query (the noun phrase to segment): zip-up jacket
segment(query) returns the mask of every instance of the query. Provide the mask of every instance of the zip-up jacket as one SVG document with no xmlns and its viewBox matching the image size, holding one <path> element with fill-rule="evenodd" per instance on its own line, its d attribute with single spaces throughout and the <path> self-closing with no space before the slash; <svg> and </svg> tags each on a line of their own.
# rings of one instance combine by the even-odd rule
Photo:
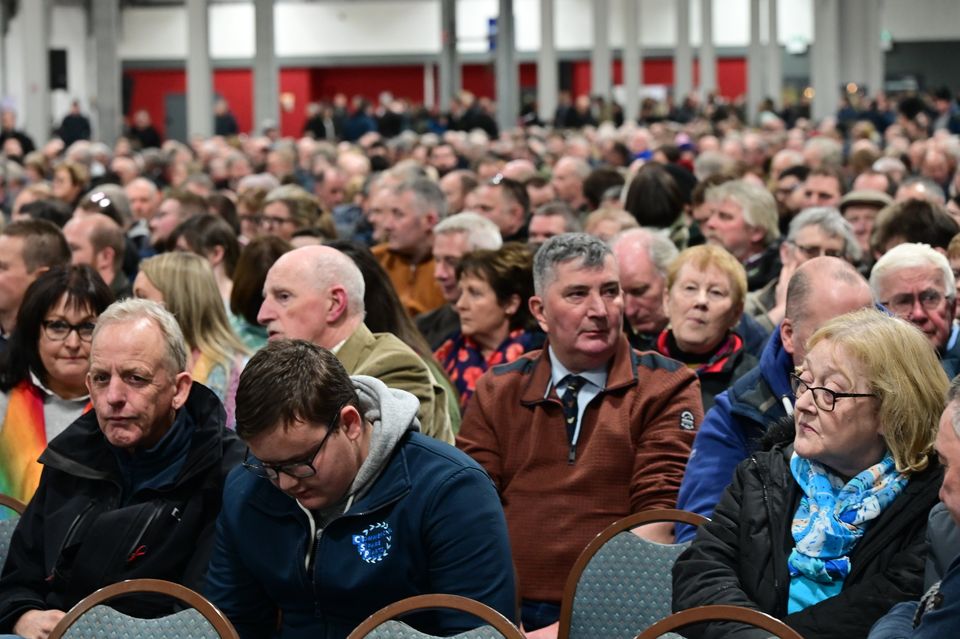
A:
<svg viewBox="0 0 960 639">
<path fill-rule="evenodd" d="M 178 582 L 196 590 L 201 585 L 212 546 L 214 527 L 226 475 L 242 458 L 243 446 L 233 433 L 224 428 L 225 414 L 221 403 L 211 391 L 195 382 L 171 432 L 189 418 L 193 430 L 178 474 L 157 483 L 141 476 L 138 489 L 126 489 L 117 459 L 117 452 L 104 438 L 93 411 L 88 412 L 51 441 L 39 460 L 44 465 L 39 487 L 15 530 L 0 583 L 0 632 L 9 632 L 24 611 L 57 609 L 65 611 L 87 595 L 104 586 L 131 578 L 157 578 Z M 117 607 L 128 614 L 147 617 L 168 612 L 167 603 L 131 598 L 121 601 Z"/>
<path fill-rule="evenodd" d="M 840 593 L 795 613 L 787 615 L 790 582 L 787 560 L 794 543 L 790 527 L 801 497 L 801 490 L 788 468 L 793 445 L 780 445 L 769 451 L 758 452 L 738 466 L 732 483 L 718 504 L 711 521 L 699 527 L 695 540 L 673 566 L 673 609 L 677 611 L 708 604 L 730 604 L 759 610 L 782 620 L 804 636 L 819 639 L 847 639 L 866 636 L 872 624 L 898 602 L 919 598 L 922 592 L 926 544 L 924 538 L 929 510 L 936 504 L 943 471 L 934 458 L 926 470 L 912 475 L 905 489 L 868 527 L 850 555 L 851 571 L 844 582 Z M 769 632 L 734 623 L 710 623 L 686 628 L 683 635 L 691 639 L 733 638 L 738 639 L 767 639 Z"/>
</svg>

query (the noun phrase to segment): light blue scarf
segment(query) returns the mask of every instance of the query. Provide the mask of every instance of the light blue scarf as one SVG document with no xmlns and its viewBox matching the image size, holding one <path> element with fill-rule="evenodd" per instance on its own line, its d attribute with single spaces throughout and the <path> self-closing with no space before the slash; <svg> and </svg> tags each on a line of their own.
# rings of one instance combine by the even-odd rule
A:
<svg viewBox="0 0 960 639">
<path fill-rule="evenodd" d="M 802 576 L 822 584 L 842 583 L 850 572 L 850 554 L 872 520 L 876 518 L 902 493 L 908 482 L 908 477 L 896 471 L 894 460 L 888 452 L 879 463 L 861 472 L 846 483 L 817 462 L 803 458 L 794 453 L 790 461 L 791 472 L 804 493 L 792 524 L 792 534 L 796 545 L 787 560 L 791 576 Z"/>
</svg>

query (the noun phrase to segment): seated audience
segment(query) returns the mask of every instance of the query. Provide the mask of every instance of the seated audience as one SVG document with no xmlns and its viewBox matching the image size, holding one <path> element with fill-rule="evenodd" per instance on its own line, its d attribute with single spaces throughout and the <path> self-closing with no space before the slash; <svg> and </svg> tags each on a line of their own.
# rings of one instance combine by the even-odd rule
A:
<svg viewBox="0 0 960 639">
<path fill-rule="evenodd" d="M 496 224 L 505 242 L 525 242 L 529 240 L 529 197 L 525 188 L 521 183 L 498 174 L 487 182 L 481 184 L 471 192 L 473 206 L 466 207 L 481 214 Z"/>
<path fill-rule="evenodd" d="M 39 459 L 43 467 L 38 490 L 16 527 L 0 582 L 0 631 L 32 639 L 43 638 L 75 603 L 108 584 L 136 578 L 158 578 L 200 589 L 208 563 L 226 475 L 241 460 L 242 450 L 234 435 L 225 430 L 223 408 L 213 394 L 200 385 L 194 385 L 187 369 L 187 349 L 175 317 L 153 302 L 132 299 L 113 304 L 97 320 L 90 349 L 90 370 L 87 380 L 92 408 L 51 441 Z M 172 611 L 155 599 L 134 597 L 115 602 L 117 610 L 135 616 L 158 616 Z"/>
<path fill-rule="evenodd" d="M 908 243 L 917 243 L 926 244 L 945 253 L 950 241 L 960 230 L 960 225 L 944 210 L 943 206 L 923 200 L 908 199 L 896 203 L 882 210 L 877 216 L 871 236 L 871 245 L 874 258 L 878 259 L 884 254 L 899 244 Z"/>
<path fill-rule="evenodd" d="M 608 242 L 621 233 L 629 229 L 640 228 L 636 218 L 626 211 L 619 208 L 600 208 L 589 214 L 584 221 L 583 228 L 584 232 Z"/>
<path fill-rule="evenodd" d="M 456 269 L 461 294 L 455 306 L 460 319 L 460 328 L 450 335 L 436 351 L 435 356 L 456 388 L 461 411 L 465 409 L 480 376 L 492 366 L 512 362 L 528 351 L 542 346 L 542 334 L 534 329 L 535 325 L 526 302 L 533 293 L 532 268 L 533 255 L 528 247 L 518 243 L 507 243 L 497 251 L 481 250 L 468 253 L 462 257 Z"/>
<path fill-rule="evenodd" d="M 112 218 L 100 213 L 89 213 L 79 216 L 74 216 L 63 228 L 63 232 L 72 253 L 71 264 L 85 264 L 93 267 L 110 289 L 115 299 L 121 299 L 131 296 L 131 285 L 122 268 L 126 249 L 125 236 L 122 228 Z"/>
<path fill-rule="evenodd" d="M 740 320 L 746 293 L 746 276 L 742 265 L 724 249 L 714 246 L 704 245 L 687 249 L 671 262 L 667 269 L 664 305 L 669 325 L 657 338 L 656 350 L 663 355 L 677 360 L 694 370 L 699 379 L 704 412 L 713 406 L 715 396 L 756 366 L 758 360 L 746 350 L 743 338 L 733 330 Z"/>
<path fill-rule="evenodd" d="M 233 284 L 233 277 L 239 256 L 240 246 L 235 233 L 226 221 L 211 214 L 203 214 L 191 218 L 183 222 L 173 231 L 171 239 L 176 249 L 197 254 L 207 259 L 212 268 L 221 297 L 228 307 Z"/>
<path fill-rule="evenodd" d="M 152 257 L 143 261 L 133 287 L 134 296 L 161 303 L 176 317 L 190 350 L 189 369 L 192 381 L 208 387 L 225 404 L 227 428 L 234 428 L 235 395 L 240 373 L 249 354 L 248 349 L 232 330 L 211 268 L 205 258 L 189 253 L 175 252 Z"/>
<path fill-rule="evenodd" d="M 289 242 L 297 230 L 307 228 L 318 228 L 328 239 L 334 239 L 336 235 L 332 215 L 321 210 L 318 199 L 301 187 L 293 184 L 287 184 L 270 190 L 264 198 L 262 208 L 259 212 L 260 233 L 277 236 Z"/>
<path fill-rule="evenodd" d="M 564 202 L 557 201 L 548 203 L 534 210 L 529 221 L 529 231 L 528 242 L 533 245 L 541 244 L 553 236 L 573 232 L 580 232 L 582 226 L 577 216 Z"/>
<path fill-rule="evenodd" d="M 896 602 L 919 597 L 923 579 L 924 536 L 928 512 L 935 504 L 944 472 L 933 452 L 935 425 L 943 409 L 947 379 L 922 334 L 907 323 L 874 310 L 864 310 L 831 320 L 810 337 L 801 366 L 790 376 L 795 394 L 794 432 L 770 433 L 775 445 L 741 464 L 708 523 L 700 526 L 696 539 L 674 564 L 673 608 L 678 611 L 702 605 L 730 603 L 775 615 L 805 637 L 845 639 L 865 635 L 872 624 Z M 732 636 L 744 627 L 733 622 L 689 626 L 683 633 L 691 638 Z"/>
<path fill-rule="evenodd" d="M 85 375 L 89 366 L 90 342 L 97 318 L 113 300 L 113 295 L 96 272 L 88 266 L 58 266 L 43 273 L 28 287 L 18 313 L 17 326 L 0 361 L 0 414 L 3 418 L 0 434 L 0 492 L 28 503 L 36 489 L 42 471 L 37 459 L 51 440 L 90 407 Z"/>
<path fill-rule="evenodd" d="M 263 347 L 267 341 L 266 329 L 258 323 L 257 316 L 263 301 L 263 289 L 268 271 L 280 256 L 294 248 L 287 241 L 275 236 L 265 236 L 252 239 L 241 251 L 234 272 L 229 308 L 231 328 L 252 353 Z"/>
<path fill-rule="evenodd" d="M 410 596 L 431 593 L 456 594 L 480 601 L 512 619 L 516 609 L 514 574 L 503 509 L 486 473 L 465 454 L 419 433 L 417 398 L 366 375 L 351 377 L 331 352 L 301 340 L 279 340 L 256 353 L 243 373 L 238 400 L 238 433 L 250 447 L 243 466 L 229 477 L 205 593 L 227 616 L 243 638 L 345 636 L 364 619 L 382 607 Z M 420 631 L 445 636 L 472 628 L 481 622 L 462 613 L 430 612 L 404 619 Z"/>
</svg>

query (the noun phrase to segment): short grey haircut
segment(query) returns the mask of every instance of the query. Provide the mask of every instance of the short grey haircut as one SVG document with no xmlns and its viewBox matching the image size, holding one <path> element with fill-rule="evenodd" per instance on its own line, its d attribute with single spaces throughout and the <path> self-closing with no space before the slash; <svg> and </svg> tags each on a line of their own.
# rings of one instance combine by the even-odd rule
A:
<svg viewBox="0 0 960 639">
<path fill-rule="evenodd" d="M 539 248 L 534 258 L 533 272 L 535 295 L 542 296 L 547 286 L 551 283 L 555 276 L 555 270 L 557 265 L 575 260 L 582 260 L 582 268 L 599 269 L 603 267 L 607 256 L 613 256 L 611 248 L 602 239 L 583 233 L 568 233 L 551 237 Z"/>
<path fill-rule="evenodd" d="M 423 216 L 432 210 L 436 212 L 438 220 L 446 217 L 447 209 L 446 199 L 438 184 L 428 178 L 417 178 L 401 182 L 394 190 L 394 194 L 398 196 L 411 191 L 414 195 L 415 206 L 418 210 L 419 215 Z"/>
<path fill-rule="evenodd" d="M 565 233 L 578 232 L 582 231 L 583 227 L 579 218 L 567 203 L 562 201 L 553 201 L 542 205 L 533 212 L 532 216 L 558 216 L 563 218 Z"/>
<path fill-rule="evenodd" d="M 669 237 L 655 229 L 647 228 L 635 228 L 621 232 L 611 240 L 612 251 L 616 254 L 622 251 L 632 252 L 641 250 L 645 252 L 660 276 L 666 278 L 668 265 L 679 255 L 679 251 L 673 241 Z"/>
<path fill-rule="evenodd" d="M 433 229 L 434 235 L 463 233 L 466 237 L 468 252 L 480 249 L 489 250 L 499 250 L 503 243 L 500 231 L 496 224 L 487 218 L 477 213 L 471 212 L 462 212 L 446 218 L 439 222 Z"/>
<path fill-rule="evenodd" d="M 581 180 L 585 180 L 590 174 L 592 169 L 588 163 L 580 157 L 568 155 L 564 155 L 558 160 L 557 164 L 564 161 L 572 165 L 576 173 Z"/>
<path fill-rule="evenodd" d="M 735 162 L 728 156 L 718 151 L 708 151 L 699 154 L 694 161 L 694 175 L 701 181 L 715 175 L 727 175 L 732 174 L 735 168 Z"/>
<path fill-rule="evenodd" d="M 844 242 L 844 258 L 851 262 L 856 262 L 862 257 L 862 251 L 856 239 L 851 225 L 835 207 L 812 207 L 803 210 L 791 220 L 786 241 L 795 243 L 796 237 L 802 229 L 811 226 L 817 226 L 828 236 L 841 238 Z"/>
<path fill-rule="evenodd" d="M 926 244 L 914 243 L 905 243 L 896 246 L 885 253 L 875 264 L 870 274 L 870 286 L 876 298 L 882 301 L 880 297 L 880 290 L 886 278 L 897 271 L 907 268 L 925 267 L 934 266 L 940 269 L 943 276 L 944 294 L 949 299 L 954 298 L 956 294 L 954 274 L 946 257 Z"/>
<path fill-rule="evenodd" d="M 815 137 L 808 140 L 805 144 L 805 149 L 813 150 L 819 157 L 820 161 L 820 168 L 830 168 L 839 170 L 843 164 L 843 149 L 842 145 L 839 141 L 825 137 Z"/>
<path fill-rule="evenodd" d="M 315 273 L 314 285 L 319 289 L 327 289 L 335 284 L 339 284 L 343 286 L 346 293 L 349 316 L 365 316 L 365 282 L 361 271 L 353 259 L 341 251 L 332 248 L 319 255 L 311 256 L 313 261 L 311 265 Z"/>
<path fill-rule="evenodd" d="M 280 186 L 279 180 L 271 174 L 267 173 L 260 173 L 245 176 L 238 181 L 237 192 L 242 192 L 253 189 L 261 189 L 265 191 L 270 191 Z"/>
<path fill-rule="evenodd" d="M 175 375 L 187 370 L 188 350 L 183 333 L 176 318 L 160 304 L 146 299 L 130 298 L 112 304 L 98 317 L 93 335 L 92 344 L 95 349 L 99 334 L 108 326 L 145 319 L 153 323 L 162 333 L 165 349 L 165 363 L 169 372 Z"/>
<path fill-rule="evenodd" d="M 946 403 L 948 406 L 956 402 L 960 401 L 960 375 L 956 375 L 951 381 L 946 396 Z M 959 438 L 960 436 L 960 405 L 955 407 L 952 422 L 952 427 Z"/>
<path fill-rule="evenodd" d="M 779 217 L 776 202 L 771 193 L 761 186 L 741 180 L 732 180 L 710 188 L 706 191 L 706 199 L 711 202 L 721 202 L 728 199 L 733 201 L 741 207 L 745 223 L 750 226 L 763 228 L 765 232 L 764 244 L 768 245 L 780 237 L 779 224 Z"/>
</svg>

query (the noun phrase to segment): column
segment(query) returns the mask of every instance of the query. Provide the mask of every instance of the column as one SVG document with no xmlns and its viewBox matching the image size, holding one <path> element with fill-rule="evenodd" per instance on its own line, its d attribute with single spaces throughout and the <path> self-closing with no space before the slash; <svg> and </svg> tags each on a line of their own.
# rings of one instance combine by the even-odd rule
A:
<svg viewBox="0 0 960 639">
<path fill-rule="evenodd" d="M 435 67 L 434 63 L 427 63 L 423 65 L 424 106 L 432 110 L 437 104 L 436 96 Z"/>
<path fill-rule="evenodd" d="M 716 52 L 713 34 L 713 0 L 700 0 L 701 40 L 699 55 L 699 93 L 704 99 L 711 93 L 717 90 L 717 67 Z"/>
<path fill-rule="evenodd" d="M 778 0 L 768 0 L 768 35 L 767 52 L 765 57 L 766 73 L 766 97 L 772 98 L 776 106 L 780 106 L 782 99 L 782 88 L 783 84 L 782 69 L 782 54 L 779 42 L 778 23 Z"/>
<path fill-rule="evenodd" d="M 811 112 L 813 119 L 819 120 L 836 112 L 841 80 L 837 64 L 840 58 L 839 33 L 839 13 L 838 0 L 814 0 L 813 6 L 814 16 L 813 24 L 814 28 L 810 54 L 811 68 L 811 85 L 815 92 Z"/>
<path fill-rule="evenodd" d="M 554 0 L 540 0 L 540 32 L 541 38 L 540 47 L 537 54 L 537 94 L 538 114 L 540 119 L 545 122 L 552 122 L 556 112 L 557 104 L 557 95 L 559 91 L 558 64 L 555 42 L 555 27 Z"/>
<path fill-rule="evenodd" d="M 839 19 L 853 21 L 845 23 L 843 38 L 839 40 L 840 54 L 840 83 L 854 82 L 859 85 L 865 85 L 872 94 L 881 86 L 883 76 L 882 67 L 883 53 L 880 47 L 880 27 L 879 4 L 874 0 L 847 0 L 839 5 Z"/>
<path fill-rule="evenodd" d="M 441 0 L 440 6 L 441 12 L 441 49 L 439 65 L 439 107 L 441 112 L 449 111 L 452 99 L 460 92 L 461 82 L 460 67 L 457 54 L 456 7 L 456 0 Z"/>
<path fill-rule="evenodd" d="M 690 42 L 690 11 L 689 0 L 676 0 L 677 16 L 677 40 L 674 58 L 674 97 L 678 107 L 693 89 L 692 72 L 692 48 Z"/>
<path fill-rule="evenodd" d="M 624 41 L 622 67 L 623 73 L 623 83 L 626 95 L 624 107 L 625 121 L 635 122 L 639 116 L 640 110 L 640 97 L 639 92 L 642 85 L 642 53 L 639 41 L 639 0 L 624 0 Z"/>
<path fill-rule="evenodd" d="M 274 37 L 274 4 L 272 0 L 254 0 L 255 14 L 255 38 L 256 46 L 253 67 L 254 93 L 254 114 L 253 133 L 259 133 L 262 129 L 265 121 L 270 120 L 279 127 L 279 94 L 280 90 L 278 65 L 276 59 Z"/>
<path fill-rule="evenodd" d="M 7 3 L 0 0 L 0 98 L 8 95 L 7 84 L 7 67 L 6 44 L 6 34 L 8 30 L 8 21 L 9 19 Z"/>
<path fill-rule="evenodd" d="M 90 101 L 94 123 L 93 137 L 111 146 L 115 143 L 123 128 L 121 77 L 121 69 L 118 52 L 117 34 L 119 33 L 119 4 L 114 0 L 93 0 L 90 9 L 90 17 L 92 24 L 95 89 Z"/>
<path fill-rule="evenodd" d="M 48 60 L 49 56 L 49 4 L 47 0 L 35 0 L 20 4 L 20 15 L 22 32 L 27 36 L 22 38 L 22 58 L 25 95 L 17 97 L 18 123 L 34 141 L 39 148 L 50 138 L 52 127 L 50 110 L 49 76 Z"/>
<path fill-rule="evenodd" d="M 210 137 L 213 133 L 213 76 L 209 50 L 209 18 L 207 0 L 187 0 L 186 5 L 188 32 L 188 42 L 186 66 L 187 104 L 187 131 L 188 137 L 195 135 Z"/>
<path fill-rule="evenodd" d="M 612 57 L 609 42 L 609 0 L 593 0 L 593 46 L 591 54 L 591 95 L 600 96 L 609 101 L 612 87 Z"/>
<path fill-rule="evenodd" d="M 519 116 L 519 104 L 518 75 L 516 66 L 515 45 L 515 26 L 513 10 L 513 0 L 499 0 L 499 11 L 497 23 L 496 48 L 495 55 L 496 83 L 497 123 L 500 130 L 505 131 L 515 127 Z"/>
<path fill-rule="evenodd" d="M 764 51 L 760 39 L 760 0 L 750 0 L 749 10 L 750 14 L 749 19 L 750 23 L 747 68 L 747 97 L 746 112 L 748 124 L 752 126 L 756 124 L 757 108 L 765 93 L 764 78 Z"/>
<path fill-rule="evenodd" d="M 885 71 L 885 53 L 882 48 L 881 43 L 882 19 L 881 14 L 883 3 L 875 1 L 867 3 L 864 18 L 866 33 L 865 51 L 867 62 L 865 81 L 871 96 L 884 89 Z"/>
</svg>

